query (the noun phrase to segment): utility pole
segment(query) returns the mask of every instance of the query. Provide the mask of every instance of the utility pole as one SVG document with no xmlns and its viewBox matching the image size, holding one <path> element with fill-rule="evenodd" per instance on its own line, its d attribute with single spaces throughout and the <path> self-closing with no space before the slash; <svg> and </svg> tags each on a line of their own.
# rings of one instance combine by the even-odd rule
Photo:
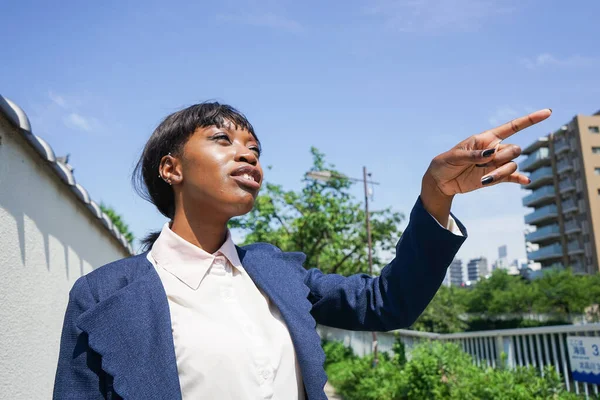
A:
<svg viewBox="0 0 600 400">
<path fill-rule="evenodd" d="M 364 187 L 365 207 L 366 229 L 367 234 L 368 254 L 369 275 L 373 277 L 372 245 L 371 228 L 370 222 L 369 205 L 369 196 L 367 182 L 368 182 L 367 178 L 371 175 L 367 173 L 366 166 L 363 166 L 363 179 Z M 378 364 L 378 345 L 377 334 L 374 330 L 372 333 L 372 349 L 374 358 L 373 359 L 373 367 L 376 367 Z"/>
</svg>

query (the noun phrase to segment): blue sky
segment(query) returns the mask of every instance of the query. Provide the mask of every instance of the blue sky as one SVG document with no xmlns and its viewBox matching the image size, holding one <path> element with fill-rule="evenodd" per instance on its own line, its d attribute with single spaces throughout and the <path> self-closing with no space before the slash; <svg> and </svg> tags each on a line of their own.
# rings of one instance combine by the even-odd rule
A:
<svg viewBox="0 0 600 400">
<path fill-rule="evenodd" d="M 107 202 L 119 211 L 138 237 L 161 226 L 165 219 L 132 192 L 129 178 L 135 161 L 151 132 L 164 116 L 185 106 L 210 98 L 229 103 L 243 111 L 254 125 L 264 147 L 263 164 L 273 166 L 266 179 L 292 189 L 300 187 L 303 175 L 310 165 L 309 147 L 317 146 L 340 171 L 359 177 L 365 164 L 381 184 L 376 189 L 373 208 L 391 207 L 408 215 L 419 192 L 421 177 L 432 158 L 466 137 L 534 109 L 550 107 L 555 111 L 551 119 L 514 137 L 512 142 L 524 146 L 565 123 L 577 114 L 590 114 L 600 109 L 600 55 L 598 51 L 600 1 L 584 0 L 574 3 L 531 0 L 434 0 L 268 1 L 145 1 L 8 2 L 0 15 L 0 33 L 4 39 L 0 67 L 0 93 L 19 104 L 29 115 L 34 133 L 46 139 L 60 156 L 69 152 L 77 181 L 86 187 L 95 200 Z M 471 236 L 458 254 L 463 259 L 483 255 L 495 260 L 498 246 L 507 243 L 509 258 L 524 257 L 523 190 L 516 186 L 502 185 L 457 197 L 452 210 L 468 227 Z M 354 188 L 360 199 L 361 187 Z"/>
</svg>

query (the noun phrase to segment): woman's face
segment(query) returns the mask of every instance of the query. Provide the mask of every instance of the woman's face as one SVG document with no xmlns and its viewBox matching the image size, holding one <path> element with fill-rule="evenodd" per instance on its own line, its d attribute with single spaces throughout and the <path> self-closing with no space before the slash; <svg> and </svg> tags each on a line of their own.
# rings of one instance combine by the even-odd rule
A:
<svg viewBox="0 0 600 400">
<path fill-rule="evenodd" d="M 252 209 L 262 183 L 263 173 L 259 160 L 260 150 L 258 142 L 248 131 L 236 128 L 235 124 L 227 123 L 221 129 L 214 126 L 197 129 L 185 145 L 179 159 L 181 180 L 173 185 L 174 190 L 180 192 L 184 208 L 193 207 L 201 207 L 202 211 L 229 218 L 247 213 Z"/>
</svg>

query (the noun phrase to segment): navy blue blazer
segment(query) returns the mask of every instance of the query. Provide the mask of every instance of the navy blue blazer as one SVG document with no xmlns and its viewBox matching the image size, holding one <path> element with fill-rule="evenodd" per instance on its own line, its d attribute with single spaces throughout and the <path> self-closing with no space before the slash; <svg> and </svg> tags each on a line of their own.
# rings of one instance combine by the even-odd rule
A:
<svg viewBox="0 0 600 400">
<path fill-rule="evenodd" d="M 427 213 L 419 199 L 411 212 L 410 221 L 396 247 L 397 257 L 382 270 L 380 276 L 373 278 L 362 273 L 347 277 L 334 274 L 324 274 L 316 269 L 306 270 L 303 266 L 304 254 L 283 252 L 270 244 L 256 244 L 237 249 L 244 268 L 259 288 L 278 306 L 292 337 L 308 399 L 326 399 L 323 389 L 327 379 L 323 366 L 324 354 L 315 328 L 317 323 L 347 330 L 384 331 L 410 326 L 429 303 L 441 284 L 447 268 L 466 237 L 465 227 L 457 221 L 464 237 L 457 236 L 442 227 Z M 78 279 L 71 290 L 64 323 L 54 390 L 54 399 L 180 399 L 181 395 L 167 298 L 159 277 L 144 253 L 103 266 Z"/>
</svg>

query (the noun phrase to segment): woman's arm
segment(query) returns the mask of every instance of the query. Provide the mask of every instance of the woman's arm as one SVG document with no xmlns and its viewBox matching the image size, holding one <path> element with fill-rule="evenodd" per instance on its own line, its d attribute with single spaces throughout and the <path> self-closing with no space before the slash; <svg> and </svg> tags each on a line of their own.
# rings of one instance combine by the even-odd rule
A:
<svg viewBox="0 0 600 400">
<path fill-rule="evenodd" d="M 444 228 L 426 211 L 419 197 L 411 213 L 409 223 L 396 247 L 397 257 L 383 269 L 380 276 L 374 278 L 362 273 L 347 277 L 335 274 L 324 274 L 315 268 L 307 271 L 304 281 L 311 291 L 309 297 L 313 304 L 312 315 L 318 323 L 343 329 L 386 331 L 410 326 L 420 315 L 436 293 L 444 278 L 447 267 L 466 238 L 466 229 L 456 220 L 464 236 L 456 235 Z"/>
<path fill-rule="evenodd" d="M 71 290 L 69 296 L 69 300 L 65 316 L 61 340 L 58 364 L 55 380 L 53 399 L 57 400 L 68 399 L 105 399 L 106 376 L 101 369 L 101 357 L 89 348 L 86 334 L 76 327 L 76 322 L 79 316 L 96 303 L 91 292 L 85 276 L 78 279 Z"/>
<path fill-rule="evenodd" d="M 530 182 L 529 178 L 517 171 L 517 165 L 513 160 L 522 152 L 518 146 L 501 143 L 519 131 L 544 120 L 551 115 L 551 109 L 544 109 L 514 120 L 501 126 L 467 138 L 451 149 L 435 157 L 423 177 L 421 194 L 412 212 L 409 224 L 396 247 L 396 258 L 383 269 L 380 277 L 373 278 L 363 274 L 346 277 L 335 275 L 325 275 L 317 270 L 309 270 L 304 281 L 310 289 L 310 299 L 313 304 L 312 314 L 319 323 L 340 328 L 358 330 L 388 330 L 410 326 L 432 299 L 442 282 L 448 266 L 466 237 L 466 230 L 459 223 L 463 236 L 458 236 L 443 228 L 448 222 L 452 201 L 455 195 L 465 193 L 503 182 L 526 184 Z"/>
</svg>

